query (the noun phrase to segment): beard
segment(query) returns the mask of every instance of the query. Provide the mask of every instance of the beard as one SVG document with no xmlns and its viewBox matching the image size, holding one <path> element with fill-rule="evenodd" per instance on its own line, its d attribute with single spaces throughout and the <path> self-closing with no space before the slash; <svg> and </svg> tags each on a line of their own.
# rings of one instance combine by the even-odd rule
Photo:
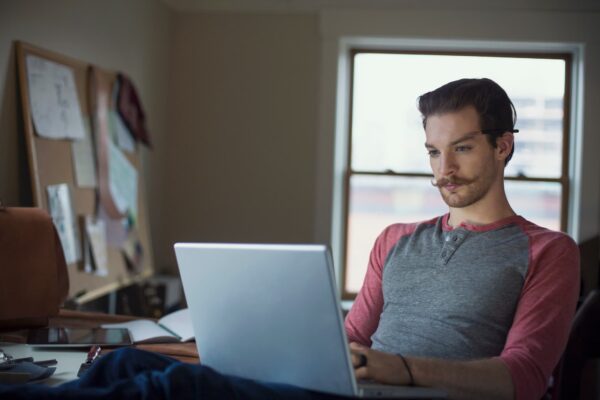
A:
<svg viewBox="0 0 600 400">
<path fill-rule="evenodd" d="M 443 177 L 431 183 L 438 188 L 443 200 L 450 208 L 462 208 L 470 206 L 476 203 L 485 197 L 489 192 L 494 182 L 495 171 L 494 167 L 483 171 L 481 174 L 469 178 L 463 177 Z M 459 185 L 453 189 L 449 189 L 445 187 L 447 185 Z"/>
</svg>

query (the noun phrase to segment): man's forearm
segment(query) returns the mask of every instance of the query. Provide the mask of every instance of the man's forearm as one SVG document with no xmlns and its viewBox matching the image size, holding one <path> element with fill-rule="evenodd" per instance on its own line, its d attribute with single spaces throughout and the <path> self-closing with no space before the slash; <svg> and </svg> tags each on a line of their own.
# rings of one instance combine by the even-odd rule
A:
<svg viewBox="0 0 600 400">
<path fill-rule="evenodd" d="M 498 359 L 490 359 L 471 361 L 451 361 L 436 359 L 406 357 L 413 376 L 415 385 L 442 388 L 448 392 L 449 398 L 466 400 L 475 399 L 514 399 L 514 389 L 511 376 L 506 366 Z"/>
<path fill-rule="evenodd" d="M 445 390 L 451 399 L 469 400 L 474 399 L 488 399 L 509 400 L 514 398 L 514 387 L 509 370 L 502 361 L 496 358 L 468 361 L 452 361 L 440 359 L 413 357 L 408 356 L 403 358 L 408 362 L 406 366 L 399 355 L 382 352 L 357 343 L 349 343 L 356 379 L 371 379 L 385 384 L 400 385 L 408 385 L 412 379 L 414 385 L 439 388 Z M 410 375 L 407 370 L 407 366 L 410 370 Z"/>
</svg>

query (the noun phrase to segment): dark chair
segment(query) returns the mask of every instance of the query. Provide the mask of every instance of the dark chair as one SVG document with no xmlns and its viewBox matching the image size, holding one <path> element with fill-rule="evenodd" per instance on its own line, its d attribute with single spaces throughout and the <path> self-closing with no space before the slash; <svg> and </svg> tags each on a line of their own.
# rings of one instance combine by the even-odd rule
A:
<svg viewBox="0 0 600 400">
<path fill-rule="evenodd" d="M 600 290 L 596 289 L 588 294 L 579 308 L 576 313 L 566 348 L 557 371 L 555 384 L 552 399 L 569 400 L 575 400 L 580 399 L 582 374 L 587 362 L 591 359 L 596 358 L 600 358 Z"/>
</svg>

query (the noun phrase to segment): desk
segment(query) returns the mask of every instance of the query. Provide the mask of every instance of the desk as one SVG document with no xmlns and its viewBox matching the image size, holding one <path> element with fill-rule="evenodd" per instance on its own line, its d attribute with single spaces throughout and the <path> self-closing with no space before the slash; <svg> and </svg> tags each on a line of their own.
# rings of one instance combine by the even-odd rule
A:
<svg viewBox="0 0 600 400">
<path fill-rule="evenodd" d="M 15 358 L 32 357 L 36 360 L 56 359 L 58 363 L 54 375 L 43 382 L 49 385 L 57 385 L 75 379 L 81 363 L 85 361 L 88 348 L 74 349 L 54 349 L 33 347 L 25 344 L 26 340 L 27 330 L 0 332 L 0 347 Z M 84 312 L 62 309 L 56 317 L 50 318 L 48 326 L 53 327 L 86 328 L 98 327 L 102 324 L 122 322 L 138 319 L 140 317 L 107 314 L 92 312 Z M 193 363 L 198 363 L 199 359 L 195 342 L 188 343 L 150 344 L 138 344 L 133 347 L 145 350 L 164 354 L 184 362 Z M 104 349 L 102 354 L 112 350 Z"/>
</svg>

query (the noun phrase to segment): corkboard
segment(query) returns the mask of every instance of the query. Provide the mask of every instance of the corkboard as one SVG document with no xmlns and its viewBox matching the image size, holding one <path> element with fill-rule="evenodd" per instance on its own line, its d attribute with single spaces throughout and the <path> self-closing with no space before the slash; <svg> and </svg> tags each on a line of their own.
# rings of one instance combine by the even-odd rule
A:
<svg viewBox="0 0 600 400">
<path fill-rule="evenodd" d="M 49 210 L 46 186 L 65 183 L 70 185 L 73 206 L 76 216 L 97 215 L 98 196 L 97 189 L 78 187 L 76 183 L 71 144 L 71 139 L 50 139 L 39 136 L 35 130 L 32 115 L 26 66 L 26 58 L 30 54 L 68 67 L 73 70 L 76 89 L 82 115 L 89 119 L 91 114 L 90 101 L 90 87 L 89 83 L 91 66 L 105 80 L 114 81 L 117 75 L 116 71 L 109 71 L 93 65 L 21 42 L 16 42 L 18 76 L 24 126 L 25 141 L 27 149 L 34 206 Z M 140 264 L 135 270 L 128 269 L 120 248 L 111 246 L 107 247 L 108 270 L 106 276 L 101 276 L 82 271 L 83 263 L 74 263 L 68 266 L 70 284 L 69 297 L 77 303 L 83 303 L 135 282 L 138 282 L 150 276 L 154 272 L 150 243 L 150 228 L 148 223 L 143 174 L 141 170 L 139 145 L 135 153 L 124 153 L 127 158 L 138 171 L 138 187 L 137 194 L 138 213 L 136 227 L 143 254 Z M 80 241 L 83 236 L 78 224 Z"/>
</svg>

